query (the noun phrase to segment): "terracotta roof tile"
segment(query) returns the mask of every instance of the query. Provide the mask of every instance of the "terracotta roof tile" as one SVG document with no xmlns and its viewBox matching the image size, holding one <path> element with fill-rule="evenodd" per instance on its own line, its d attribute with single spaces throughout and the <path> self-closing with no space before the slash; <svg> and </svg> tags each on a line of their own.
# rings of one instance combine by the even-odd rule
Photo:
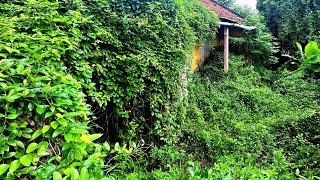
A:
<svg viewBox="0 0 320 180">
<path fill-rule="evenodd" d="M 224 20 L 228 20 L 232 22 L 238 23 L 242 23 L 243 21 L 243 20 L 240 15 L 239 15 L 233 11 L 222 5 L 212 0 L 199 0 L 205 5 L 210 9 L 208 10 L 210 10 L 214 12 L 218 15 L 220 19 Z"/>
</svg>

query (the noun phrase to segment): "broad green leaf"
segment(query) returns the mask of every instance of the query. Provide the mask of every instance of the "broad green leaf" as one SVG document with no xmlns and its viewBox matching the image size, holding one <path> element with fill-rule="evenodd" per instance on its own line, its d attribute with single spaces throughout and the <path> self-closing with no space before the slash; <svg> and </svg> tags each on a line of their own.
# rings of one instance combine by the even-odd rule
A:
<svg viewBox="0 0 320 180">
<path fill-rule="evenodd" d="M 7 119 L 16 119 L 18 116 L 18 114 L 14 113 L 16 114 L 11 114 L 7 116 Z"/>
<path fill-rule="evenodd" d="M 6 172 L 9 167 L 9 165 L 7 164 L 1 164 L 0 167 L 0 176 Z"/>
<path fill-rule="evenodd" d="M 318 54 L 319 50 L 317 43 L 318 42 L 311 42 L 307 44 L 305 48 L 305 55 L 308 59 L 309 58 L 313 56 Z"/>
<path fill-rule="evenodd" d="M 27 154 L 23 156 L 20 158 L 21 165 L 22 164 L 25 166 L 30 166 L 32 161 L 33 161 L 33 155 L 31 154 Z"/>
<path fill-rule="evenodd" d="M 63 129 L 59 128 L 57 128 L 53 133 L 52 138 L 55 138 L 56 137 L 64 132 Z"/>
<path fill-rule="evenodd" d="M 24 149 L 25 147 L 22 141 L 16 141 L 16 144 L 20 147 Z"/>
<path fill-rule="evenodd" d="M 72 168 L 71 180 L 79 180 L 80 178 L 80 176 L 78 170 L 74 168 Z"/>
<path fill-rule="evenodd" d="M 61 180 L 62 179 L 62 175 L 58 172 L 56 171 L 54 172 L 53 173 L 53 180 Z"/>
<path fill-rule="evenodd" d="M 37 113 L 41 115 L 42 114 L 46 111 L 47 105 L 37 105 L 36 110 Z"/>
<path fill-rule="evenodd" d="M 49 143 L 45 141 L 40 143 L 39 144 L 39 145 L 37 153 L 39 156 L 42 156 L 46 154 L 49 144 Z"/>
<path fill-rule="evenodd" d="M 54 129 L 56 129 L 59 125 L 60 124 L 56 121 L 54 121 L 50 123 L 51 127 Z"/>
<path fill-rule="evenodd" d="M 29 144 L 26 150 L 26 154 L 27 152 L 28 154 L 32 152 L 38 148 L 38 143 L 32 143 L 30 144 Z"/>
<path fill-rule="evenodd" d="M 43 135 L 44 134 L 48 131 L 49 131 L 51 127 L 48 125 L 44 125 L 41 131 L 42 131 Z"/>
<path fill-rule="evenodd" d="M 88 169 L 85 167 L 83 167 L 80 172 L 80 179 L 83 180 L 89 180 L 89 176 Z"/>
<path fill-rule="evenodd" d="M 13 160 L 15 161 L 11 162 L 9 170 L 9 172 L 13 172 L 12 173 L 16 171 L 19 167 L 20 165 L 20 161 L 18 160 Z"/>
<path fill-rule="evenodd" d="M 56 120 L 58 121 L 58 123 L 65 127 L 66 126 L 68 125 L 68 121 L 66 119 L 60 118 Z"/>
<path fill-rule="evenodd" d="M 41 135 L 42 135 L 42 131 L 40 130 L 36 130 L 31 137 L 31 141 L 37 138 Z"/>
<path fill-rule="evenodd" d="M 47 119 L 47 118 L 52 116 L 54 114 L 51 112 L 47 112 L 45 115 L 45 119 Z"/>
<path fill-rule="evenodd" d="M 93 141 L 94 141 L 100 138 L 103 134 L 93 134 L 91 135 L 90 136 L 90 140 Z"/>
</svg>

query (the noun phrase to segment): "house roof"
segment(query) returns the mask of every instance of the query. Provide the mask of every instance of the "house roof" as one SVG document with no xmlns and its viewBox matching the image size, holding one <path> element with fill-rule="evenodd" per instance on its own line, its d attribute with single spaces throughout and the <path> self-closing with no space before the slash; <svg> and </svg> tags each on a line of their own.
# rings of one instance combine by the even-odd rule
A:
<svg viewBox="0 0 320 180">
<path fill-rule="evenodd" d="M 225 21 L 229 21 L 235 23 L 240 23 L 240 25 L 243 21 L 243 18 L 239 14 L 219 3 L 213 0 L 200 0 L 203 4 L 207 6 L 209 9 L 210 10 L 214 12 L 218 15 L 221 20 Z"/>
</svg>

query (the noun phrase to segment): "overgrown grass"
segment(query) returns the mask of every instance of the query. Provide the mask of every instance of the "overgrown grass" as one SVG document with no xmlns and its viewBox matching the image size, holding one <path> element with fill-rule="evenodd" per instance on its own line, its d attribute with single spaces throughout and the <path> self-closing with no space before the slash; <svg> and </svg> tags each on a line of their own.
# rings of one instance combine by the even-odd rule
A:
<svg viewBox="0 0 320 180">
<path fill-rule="evenodd" d="M 253 67 L 249 67 L 244 64 L 244 59 L 240 57 L 233 57 L 231 63 L 231 71 L 227 74 L 223 74 L 221 64 L 217 63 L 219 58 L 212 59 L 200 72 L 190 77 L 188 86 L 189 94 L 187 98 L 175 106 L 175 128 L 168 127 L 165 138 L 169 143 L 171 138 L 176 139 L 169 145 L 156 150 L 163 164 L 167 163 L 176 168 L 182 163 L 184 169 L 181 173 L 190 177 L 216 179 L 227 178 L 236 179 L 240 178 L 249 179 L 282 178 L 292 179 L 299 177 L 314 178 L 319 177 L 319 161 L 320 157 L 319 142 L 320 133 L 318 129 L 319 123 L 319 81 L 308 77 L 301 72 L 292 73 L 288 75 L 279 76 L 272 86 L 266 84 Z M 183 163 L 189 160 L 196 161 L 200 163 Z"/>
</svg>

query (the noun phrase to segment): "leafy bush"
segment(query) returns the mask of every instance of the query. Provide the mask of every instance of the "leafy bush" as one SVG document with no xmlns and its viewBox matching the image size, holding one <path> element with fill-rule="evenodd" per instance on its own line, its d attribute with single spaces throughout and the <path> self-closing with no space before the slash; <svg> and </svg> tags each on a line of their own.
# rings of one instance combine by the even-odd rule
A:
<svg viewBox="0 0 320 180">
<path fill-rule="evenodd" d="M 317 42 L 311 42 L 306 45 L 304 52 L 303 53 L 302 47 L 298 42 L 298 46 L 301 53 L 303 61 L 302 62 L 302 68 L 303 68 L 316 73 L 320 73 L 320 50 L 318 46 Z"/>
<path fill-rule="evenodd" d="M 91 114 L 89 105 L 85 102 L 85 95 L 82 91 L 82 85 L 66 71 L 60 58 L 69 50 L 76 49 L 78 42 L 76 36 L 77 30 L 63 31 L 56 27 L 63 21 L 70 26 L 76 28 L 78 23 L 85 22 L 77 11 L 70 11 L 69 17 L 58 14 L 59 4 L 45 1 L 39 3 L 31 2 L 22 4 L 14 2 L 1 4 L 0 27 L 1 37 L 0 54 L 1 58 L 0 77 L 0 116 L 2 120 L 0 128 L 1 134 L 1 165 L 0 176 L 10 179 L 23 178 L 51 179 L 52 175 L 56 179 L 61 179 L 62 176 L 74 178 L 91 179 L 102 179 L 104 162 L 102 157 L 107 153 L 107 147 L 92 142 L 102 136 L 98 134 L 90 135 L 89 118 Z"/>
<path fill-rule="evenodd" d="M 153 0 L 145 1 L 132 1 L 123 0 L 119 1 L 86 1 L 83 13 L 88 17 L 93 16 L 92 21 L 89 27 L 85 26 L 79 29 L 85 38 L 81 40 L 79 49 L 66 55 L 68 69 L 76 69 L 75 76 L 83 83 L 91 105 L 97 118 L 96 123 L 106 130 L 108 138 L 113 141 L 122 140 L 128 141 L 139 140 L 146 137 L 151 141 L 155 140 L 150 135 L 157 121 L 161 121 L 164 112 L 169 108 L 171 103 L 180 98 L 181 78 L 189 64 L 188 57 L 191 49 L 196 42 L 209 37 L 214 38 L 212 34 L 217 26 L 217 18 L 197 2 L 180 0 L 181 1 L 157 1 Z M 204 29 L 213 29 L 210 35 L 200 31 Z M 192 18 L 188 16 L 190 11 L 195 12 Z M 196 25 L 198 21 L 203 23 Z"/>
<path fill-rule="evenodd" d="M 80 91 L 81 86 L 74 78 L 62 71 L 58 71 L 54 67 L 38 65 L 40 61 L 35 61 L 28 58 L 21 59 L 4 59 L 0 61 L 1 66 L 0 73 L 1 77 L 0 114 L 2 121 L 1 126 L 1 152 L 0 150 L 2 164 L 0 169 L 1 175 L 10 179 L 21 178 L 28 176 L 35 176 L 40 179 L 49 179 L 52 175 L 57 177 L 63 174 L 72 178 L 77 176 L 94 178 L 98 179 L 103 176 L 102 167 L 103 167 L 102 152 L 102 146 L 91 142 L 102 136 L 98 134 L 90 135 L 88 125 L 89 108 L 84 99 L 84 94 Z"/>
</svg>

